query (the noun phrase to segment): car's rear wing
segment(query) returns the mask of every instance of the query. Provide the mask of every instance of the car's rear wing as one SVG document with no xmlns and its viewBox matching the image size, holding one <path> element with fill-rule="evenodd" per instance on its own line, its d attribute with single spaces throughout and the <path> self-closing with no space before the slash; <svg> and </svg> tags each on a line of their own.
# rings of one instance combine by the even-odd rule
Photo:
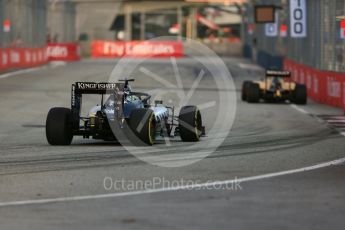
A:
<svg viewBox="0 0 345 230">
<path fill-rule="evenodd" d="M 103 103 L 103 94 L 114 94 L 114 113 L 116 120 L 121 120 L 123 115 L 123 99 L 125 83 L 113 83 L 105 82 L 107 83 L 84 82 L 77 82 L 74 84 L 72 84 L 71 95 L 71 105 L 73 125 L 74 129 L 79 129 L 79 125 L 80 115 L 82 103 L 82 94 L 97 94 L 102 95 L 102 105 Z"/>
<path fill-rule="evenodd" d="M 111 83 L 107 82 L 103 83 L 87 82 L 76 82 L 76 83 L 72 85 L 72 90 L 74 87 L 74 92 L 77 94 L 113 94 L 115 90 L 118 93 L 123 93 L 124 83 Z"/>
<path fill-rule="evenodd" d="M 266 77 L 285 77 L 283 78 L 291 77 L 291 72 L 287 71 L 281 71 L 271 70 L 267 70 L 266 73 Z"/>
</svg>

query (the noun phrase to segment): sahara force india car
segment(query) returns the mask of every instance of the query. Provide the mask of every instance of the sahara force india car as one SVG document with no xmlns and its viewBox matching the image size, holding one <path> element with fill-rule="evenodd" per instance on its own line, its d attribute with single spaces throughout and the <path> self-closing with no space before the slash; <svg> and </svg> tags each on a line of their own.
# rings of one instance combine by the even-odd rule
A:
<svg viewBox="0 0 345 230">
<path fill-rule="evenodd" d="M 302 105 L 307 103 L 307 90 L 305 85 L 294 82 L 291 79 L 291 73 L 287 71 L 283 71 L 267 70 L 264 81 L 243 81 L 241 96 L 243 101 L 246 101 L 250 103 L 258 103 L 262 99 L 266 101 L 273 102 L 282 102 L 289 101 L 293 103 Z"/>
<path fill-rule="evenodd" d="M 74 136 L 82 136 L 85 138 L 101 139 L 107 141 L 111 141 L 115 140 L 120 141 L 124 139 L 135 145 L 153 145 L 156 137 L 159 136 L 170 138 L 179 135 L 183 141 L 190 142 L 197 142 L 205 133 L 200 111 L 196 106 L 185 106 L 181 108 L 179 116 L 175 116 L 173 107 L 163 106 L 163 101 L 155 101 L 155 105 L 150 104 L 150 95 L 145 93 L 137 92 L 132 92 L 129 82 L 135 79 L 127 79 L 117 83 L 107 83 L 77 82 L 72 85 L 71 100 L 71 109 L 58 107 L 50 109 L 46 121 L 46 137 L 49 144 L 54 145 L 70 145 Z M 91 108 L 86 118 L 81 116 L 82 94 L 97 94 L 101 95 L 101 103 Z M 109 96 L 104 103 L 104 95 Z"/>
</svg>

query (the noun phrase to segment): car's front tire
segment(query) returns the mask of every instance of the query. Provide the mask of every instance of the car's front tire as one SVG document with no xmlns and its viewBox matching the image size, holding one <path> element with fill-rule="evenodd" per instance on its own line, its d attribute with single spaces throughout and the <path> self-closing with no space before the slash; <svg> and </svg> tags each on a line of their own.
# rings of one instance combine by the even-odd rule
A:
<svg viewBox="0 0 345 230">
<path fill-rule="evenodd" d="M 72 122 L 72 114 L 70 109 L 57 107 L 58 108 L 52 108 L 48 113 L 46 121 L 46 137 L 49 144 L 54 145 L 70 145 L 72 141 L 73 137 Z"/>
</svg>

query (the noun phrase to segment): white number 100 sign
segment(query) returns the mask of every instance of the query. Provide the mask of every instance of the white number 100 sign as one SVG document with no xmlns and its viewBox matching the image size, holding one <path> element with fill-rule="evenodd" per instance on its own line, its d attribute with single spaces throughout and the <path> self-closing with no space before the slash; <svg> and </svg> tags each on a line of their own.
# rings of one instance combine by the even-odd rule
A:
<svg viewBox="0 0 345 230">
<path fill-rule="evenodd" d="M 307 35 L 306 20 L 307 13 L 306 4 L 306 0 L 290 0 L 290 27 L 291 37 L 299 38 L 308 36 Z"/>
</svg>

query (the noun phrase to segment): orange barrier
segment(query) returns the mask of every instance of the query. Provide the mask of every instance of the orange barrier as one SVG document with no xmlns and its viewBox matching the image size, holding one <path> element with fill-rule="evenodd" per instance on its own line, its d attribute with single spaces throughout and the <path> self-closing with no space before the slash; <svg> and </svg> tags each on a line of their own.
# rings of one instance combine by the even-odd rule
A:
<svg viewBox="0 0 345 230">
<path fill-rule="evenodd" d="M 176 41 L 131 41 L 127 42 L 119 41 L 92 41 L 92 49 L 91 56 L 95 58 L 106 58 L 129 57 L 147 57 L 151 58 L 158 57 L 180 57 L 184 56 L 183 47 L 182 42 Z"/>
<path fill-rule="evenodd" d="M 292 76 L 294 80 L 300 83 L 306 84 L 308 91 L 308 96 L 315 101 L 321 103 L 342 108 L 343 108 L 345 112 L 345 73 L 340 73 L 328 71 L 323 71 L 312 68 L 298 63 L 291 60 L 284 60 L 284 68 L 292 73 Z"/>
</svg>

